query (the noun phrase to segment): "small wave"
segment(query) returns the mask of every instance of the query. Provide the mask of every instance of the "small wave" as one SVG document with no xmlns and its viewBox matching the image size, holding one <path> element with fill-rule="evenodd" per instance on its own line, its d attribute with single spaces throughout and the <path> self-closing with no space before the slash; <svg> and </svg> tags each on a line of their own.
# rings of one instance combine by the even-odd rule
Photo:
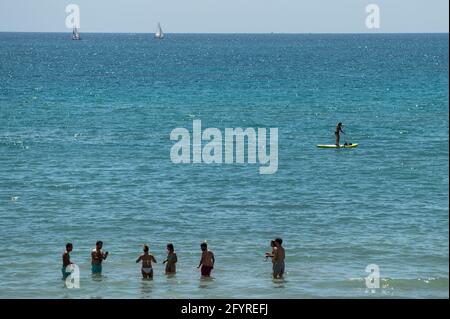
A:
<svg viewBox="0 0 450 319">
<path fill-rule="evenodd" d="M 380 278 L 380 288 L 385 289 L 418 289 L 422 288 L 431 289 L 449 289 L 449 278 L 435 278 L 431 277 L 429 278 L 401 279 L 389 278 Z M 350 278 L 340 283 L 344 286 L 355 286 L 361 287 L 361 285 L 365 285 L 365 278 Z"/>
<path fill-rule="evenodd" d="M 24 145 L 24 141 L 20 139 L 18 139 L 11 137 L 0 137 L 0 146 L 5 145 L 3 146 L 12 147 L 16 147 L 24 149 L 28 149 L 28 146 Z"/>
<path fill-rule="evenodd" d="M 380 280 L 383 287 L 388 288 L 444 288 L 448 290 L 449 286 L 449 278 L 427 278 L 405 279 L 397 279 L 385 278 Z"/>
</svg>

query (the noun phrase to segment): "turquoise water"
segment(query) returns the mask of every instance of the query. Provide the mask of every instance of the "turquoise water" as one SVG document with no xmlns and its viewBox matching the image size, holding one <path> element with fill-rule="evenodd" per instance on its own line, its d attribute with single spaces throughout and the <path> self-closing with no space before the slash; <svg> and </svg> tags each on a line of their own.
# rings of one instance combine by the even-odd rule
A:
<svg viewBox="0 0 450 319">
<path fill-rule="evenodd" d="M 448 158 L 449 154 L 448 89 L 448 34 L 368 35 L 170 35 L 160 42 L 145 34 L 82 34 L 83 41 L 71 41 L 68 34 L 40 34 L 0 33 L 0 298 L 254 298 L 403 297 L 412 298 L 449 298 L 449 219 Z M 192 120 L 200 119 L 204 128 L 272 127 L 279 128 L 279 168 L 275 175 L 259 175 L 259 164 L 173 164 L 170 160 L 170 132 L 177 127 L 192 129 Z M 262 257 L 274 236 L 282 236 L 287 256 L 285 281 L 271 280 L 271 264 Z M 66 241 L 74 242 L 73 260 L 81 269 L 80 289 L 65 289 L 60 273 L 61 257 Z M 199 243 L 206 239 L 216 256 L 217 263 L 212 280 L 200 280 L 197 266 L 200 255 Z M 104 248 L 110 252 L 101 278 L 90 278 L 89 255 L 97 240 L 104 240 Z M 158 260 L 153 281 L 142 281 L 136 258 L 146 242 Z M 334 143 L 334 127 L 339 120 L 345 124 L 344 140 L 360 144 L 357 149 L 335 150 L 316 149 L 315 143 Z M 168 278 L 163 275 L 166 242 L 173 242 L 179 257 L 177 276 Z M 373 263 L 380 267 L 381 288 L 371 293 L 365 286 L 366 266 Z"/>
</svg>

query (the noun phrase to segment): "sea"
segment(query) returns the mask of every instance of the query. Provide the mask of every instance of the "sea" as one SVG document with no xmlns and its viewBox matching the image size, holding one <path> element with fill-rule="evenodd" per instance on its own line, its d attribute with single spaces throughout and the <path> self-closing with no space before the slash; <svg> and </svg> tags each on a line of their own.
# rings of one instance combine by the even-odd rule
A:
<svg viewBox="0 0 450 319">
<path fill-rule="evenodd" d="M 154 39 L 152 34 L 107 34 L 81 33 L 82 41 L 72 41 L 70 33 L 0 33 L 0 298 L 199 298 L 449 298 L 449 34 L 167 34 L 163 40 Z M 251 128 L 278 128 L 278 168 L 274 174 L 260 174 L 261 163 L 173 163 L 170 154 L 176 141 L 169 138 L 173 129 L 184 128 L 192 134 L 194 120 L 201 120 L 202 129 Z M 272 263 L 263 254 L 271 250 L 270 240 L 281 236 L 286 253 L 286 271 L 283 280 L 271 278 Z M 62 256 L 67 242 L 73 242 L 72 262 L 79 268 L 79 286 L 71 287 L 61 277 Z M 136 260 L 146 243 L 156 258 L 153 280 L 143 280 Z M 211 279 L 202 278 L 197 268 L 201 256 L 200 243 L 206 241 L 216 260 Z M 99 239 L 110 254 L 104 262 L 102 276 L 91 276 L 90 253 Z M 176 276 L 166 276 L 163 269 L 167 243 L 173 243 L 178 256 Z M 319 149 L 316 144 L 334 144 L 336 123 L 345 124 L 340 142 L 359 143 L 356 149 Z"/>
</svg>

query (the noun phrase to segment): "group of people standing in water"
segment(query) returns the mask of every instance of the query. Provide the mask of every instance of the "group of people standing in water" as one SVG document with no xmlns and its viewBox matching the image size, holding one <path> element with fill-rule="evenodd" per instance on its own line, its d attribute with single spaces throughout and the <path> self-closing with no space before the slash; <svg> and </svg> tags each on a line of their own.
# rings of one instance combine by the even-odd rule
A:
<svg viewBox="0 0 450 319">
<path fill-rule="evenodd" d="M 272 252 L 265 252 L 266 259 L 271 257 L 273 266 L 273 278 L 282 278 L 284 273 L 284 267 L 285 252 L 283 247 L 281 238 L 277 238 L 271 241 Z M 206 241 L 199 245 L 202 252 L 198 267 L 203 277 L 210 277 L 212 271 L 215 263 L 215 257 L 213 252 L 209 250 Z M 157 262 L 153 254 L 150 254 L 149 247 L 146 243 L 143 248 L 143 253 L 136 259 L 136 263 L 141 263 L 141 274 L 144 279 L 149 279 L 153 278 L 153 264 Z M 107 259 L 109 252 L 102 250 L 103 246 L 103 241 L 97 241 L 95 247 L 91 252 L 91 268 L 92 274 L 101 274 L 102 270 L 102 262 Z M 169 243 L 166 247 L 167 251 L 167 256 L 163 263 L 165 266 L 165 274 L 176 274 L 176 264 L 178 260 L 173 244 Z M 73 243 L 67 243 L 65 251 L 62 256 L 62 269 L 63 279 L 66 279 L 71 273 L 67 267 L 73 264 L 70 259 L 70 254 L 73 250 Z"/>
<path fill-rule="evenodd" d="M 274 279 L 282 279 L 285 271 L 285 252 L 281 238 L 277 238 L 271 241 L 272 252 L 265 252 L 266 260 L 271 257 L 272 261 L 272 273 Z M 202 277 L 210 277 L 212 271 L 215 263 L 215 257 L 213 252 L 208 250 L 207 243 L 203 241 L 200 245 L 202 253 L 199 266 Z M 143 250 L 143 254 L 137 258 L 136 263 L 142 262 L 141 272 L 144 279 L 148 279 L 153 278 L 153 263 L 157 263 L 156 259 L 149 251 L 149 245 L 144 245 Z M 91 253 L 91 270 L 93 274 L 101 274 L 102 270 L 102 262 L 107 259 L 109 253 L 102 251 L 103 245 L 103 241 L 97 241 L 96 246 Z M 167 246 L 167 257 L 163 262 L 166 274 L 176 274 L 177 255 L 174 249 L 174 245 L 170 242 Z M 73 263 L 70 260 L 70 254 L 73 249 L 72 243 L 67 243 L 65 251 L 62 256 L 63 264 L 62 269 L 63 279 L 67 278 L 71 273 L 66 268 Z M 336 141 L 336 146 L 340 147 L 340 133 L 344 133 L 343 129 L 343 125 L 340 121 L 336 127 L 335 133 Z"/>
<path fill-rule="evenodd" d="M 143 249 L 144 253 L 137 258 L 136 263 L 142 262 L 141 272 L 144 279 L 148 279 L 153 278 L 153 270 L 152 263 L 157 263 L 155 258 L 149 251 L 149 245 L 145 244 Z M 167 258 L 162 263 L 166 265 L 165 270 L 165 274 L 172 274 L 176 273 L 176 268 L 177 256 L 174 250 L 173 244 L 169 243 L 166 248 L 168 253 Z"/>
</svg>

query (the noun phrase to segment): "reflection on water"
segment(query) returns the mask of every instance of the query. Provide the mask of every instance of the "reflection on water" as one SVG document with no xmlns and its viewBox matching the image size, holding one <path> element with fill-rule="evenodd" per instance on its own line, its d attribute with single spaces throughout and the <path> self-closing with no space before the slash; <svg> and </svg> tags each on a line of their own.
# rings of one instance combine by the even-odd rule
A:
<svg viewBox="0 0 450 319">
<path fill-rule="evenodd" d="M 171 274 L 166 274 L 167 283 L 170 285 L 176 285 L 178 282 L 176 276 L 177 275 L 173 273 Z"/>
<path fill-rule="evenodd" d="M 181 282 L 176 276 L 176 275 L 172 273 L 173 274 L 166 274 L 166 282 L 167 286 L 165 288 L 169 296 L 174 297 L 178 296 L 179 290 L 179 289 Z"/>
<path fill-rule="evenodd" d="M 214 277 L 207 277 L 201 276 L 200 279 L 199 284 L 199 288 L 209 288 L 213 287 L 214 279 Z"/>
<path fill-rule="evenodd" d="M 153 288 L 153 279 L 144 279 L 144 277 L 141 281 L 141 286 L 140 284 L 141 292 L 141 298 L 150 298 Z"/>
<path fill-rule="evenodd" d="M 274 282 L 274 287 L 277 288 L 286 288 L 285 284 L 287 284 L 288 280 L 287 282 L 284 278 L 278 279 L 272 278 L 273 284 Z"/>
<path fill-rule="evenodd" d="M 107 277 L 105 276 L 100 273 L 92 273 L 91 276 L 93 281 L 99 282 L 103 281 L 104 277 L 105 278 Z"/>
</svg>

